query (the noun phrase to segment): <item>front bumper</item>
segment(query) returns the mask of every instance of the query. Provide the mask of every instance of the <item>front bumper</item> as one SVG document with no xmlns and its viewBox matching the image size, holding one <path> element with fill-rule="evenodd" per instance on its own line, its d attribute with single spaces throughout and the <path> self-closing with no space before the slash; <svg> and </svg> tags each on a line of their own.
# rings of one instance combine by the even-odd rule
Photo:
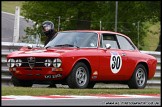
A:
<svg viewBox="0 0 162 107">
<path fill-rule="evenodd" d="M 32 68 L 26 67 L 17 67 L 13 68 L 9 68 L 9 70 L 12 74 L 14 76 L 19 79 L 24 80 L 61 80 L 65 78 L 65 75 L 63 73 L 63 69 L 61 68 L 47 67 L 49 68 L 45 67 L 35 67 L 31 69 Z"/>
</svg>

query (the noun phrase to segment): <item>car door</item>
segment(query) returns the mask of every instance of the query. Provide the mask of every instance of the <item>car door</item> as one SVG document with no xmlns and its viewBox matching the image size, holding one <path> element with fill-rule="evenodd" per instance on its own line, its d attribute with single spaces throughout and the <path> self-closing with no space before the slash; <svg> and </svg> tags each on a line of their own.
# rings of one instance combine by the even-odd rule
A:
<svg viewBox="0 0 162 107">
<path fill-rule="evenodd" d="M 126 70 L 125 74 L 124 74 L 126 79 L 129 79 L 133 73 L 136 66 L 136 62 L 137 64 L 136 60 L 138 59 L 138 53 L 139 53 L 132 41 L 126 37 L 121 35 L 116 35 L 118 42 L 120 46 L 120 48 L 125 54 L 127 58 L 126 64 L 127 64 Z"/>
<path fill-rule="evenodd" d="M 100 36 L 101 37 L 100 42 L 100 47 L 99 51 L 100 55 L 100 68 L 99 75 L 100 73 L 99 78 L 100 76 L 101 80 L 123 80 L 125 79 L 125 75 L 124 75 L 127 71 L 126 66 L 127 68 L 127 57 L 125 53 L 121 50 L 119 45 L 115 34 L 107 34 L 105 33 Z M 111 47 L 110 49 L 106 49 L 105 45 L 110 43 Z"/>
</svg>

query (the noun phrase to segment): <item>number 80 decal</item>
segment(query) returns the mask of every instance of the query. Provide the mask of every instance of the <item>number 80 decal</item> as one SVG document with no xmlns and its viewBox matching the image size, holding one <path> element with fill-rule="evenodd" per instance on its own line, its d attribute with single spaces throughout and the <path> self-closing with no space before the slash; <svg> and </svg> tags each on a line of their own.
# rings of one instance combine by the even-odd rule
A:
<svg viewBox="0 0 162 107">
<path fill-rule="evenodd" d="M 111 53 L 110 64 L 111 71 L 115 74 L 119 72 L 121 68 L 122 64 L 122 59 L 120 55 L 116 52 L 109 52 Z"/>
</svg>

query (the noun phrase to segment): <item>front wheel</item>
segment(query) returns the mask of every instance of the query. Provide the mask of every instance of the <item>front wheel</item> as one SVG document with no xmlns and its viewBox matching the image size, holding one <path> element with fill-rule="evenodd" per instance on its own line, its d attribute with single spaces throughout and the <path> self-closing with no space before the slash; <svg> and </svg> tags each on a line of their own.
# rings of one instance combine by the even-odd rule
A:
<svg viewBox="0 0 162 107">
<path fill-rule="evenodd" d="M 71 88 L 81 88 L 79 89 L 86 88 L 88 86 L 89 80 L 89 70 L 85 64 L 81 62 L 78 62 L 73 68 L 70 74 L 67 79 L 68 86 Z"/>
<path fill-rule="evenodd" d="M 134 89 L 141 89 L 145 88 L 147 80 L 147 72 L 145 67 L 141 64 L 137 65 L 137 66 L 131 78 L 128 83 L 129 88 Z"/>
</svg>

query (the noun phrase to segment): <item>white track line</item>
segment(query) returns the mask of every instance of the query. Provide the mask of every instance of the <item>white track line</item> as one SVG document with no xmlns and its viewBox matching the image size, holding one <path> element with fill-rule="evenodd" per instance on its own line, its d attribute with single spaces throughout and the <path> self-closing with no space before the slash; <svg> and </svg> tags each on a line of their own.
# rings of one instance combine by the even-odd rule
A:
<svg viewBox="0 0 162 107">
<path fill-rule="evenodd" d="M 103 99 L 112 98 L 160 98 L 160 95 L 129 95 L 126 94 L 122 95 L 98 95 L 84 96 L 68 95 L 57 95 L 41 96 L 25 96 L 19 95 L 21 96 L 16 95 L 18 96 L 13 95 L 3 96 L 0 98 L 3 100 L 45 100 L 49 99 L 47 100 L 52 99 L 101 99 L 105 98 Z"/>
</svg>

